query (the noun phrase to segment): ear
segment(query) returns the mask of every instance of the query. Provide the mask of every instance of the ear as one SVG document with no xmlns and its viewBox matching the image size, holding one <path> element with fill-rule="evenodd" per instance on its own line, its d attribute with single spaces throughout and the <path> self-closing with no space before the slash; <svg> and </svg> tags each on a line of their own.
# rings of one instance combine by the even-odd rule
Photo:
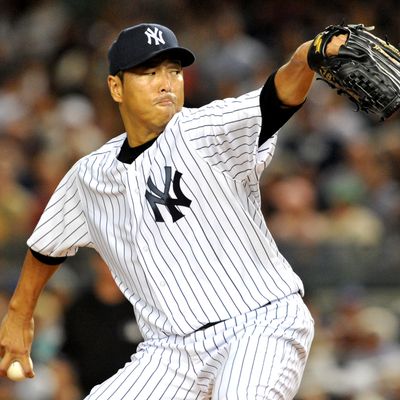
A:
<svg viewBox="0 0 400 400">
<path fill-rule="evenodd" d="M 107 81 L 109 89 L 111 96 L 115 102 L 120 103 L 122 102 L 123 90 L 123 85 L 121 79 L 117 76 L 109 75 L 107 79 Z"/>
</svg>

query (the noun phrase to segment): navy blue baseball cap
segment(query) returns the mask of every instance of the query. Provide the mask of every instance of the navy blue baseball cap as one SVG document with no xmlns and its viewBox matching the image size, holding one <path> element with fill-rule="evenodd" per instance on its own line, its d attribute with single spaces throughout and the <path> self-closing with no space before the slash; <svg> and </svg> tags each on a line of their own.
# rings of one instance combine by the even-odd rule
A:
<svg viewBox="0 0 400 400">
<path fill-rule="evenodd" d="M 180 61 L 183 68 L 190 65 L 194 62 L 195 57 L 191 51 L 183 47 L 180 47 L 177 39 L 174 33 L 168 28 L 159 24 L 147 23 L 143 23 L 125 29 L 120 32 L 117 38 L 112 44 L 108 52 L 109 68 L 110 75 L 116 75 L 119 71 L 123 71 L 139 65 L 158 55 L 165 54 L 171 55 L 172 58 Z"/>
</svg>

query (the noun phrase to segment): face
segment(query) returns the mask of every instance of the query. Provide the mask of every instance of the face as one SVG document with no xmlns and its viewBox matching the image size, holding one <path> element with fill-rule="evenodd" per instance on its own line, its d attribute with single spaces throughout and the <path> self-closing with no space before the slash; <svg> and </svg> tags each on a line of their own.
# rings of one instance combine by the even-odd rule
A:
<svg viewBox="0 0 400 400">
<path fill-rule="evenodd" d="M 166 59 L 154 59 L 147 63 L 124 72 L 121 80 L 119 76 L 109 76 L 108 81 L 111 94 L 114 100 L 119 103 L 121 115 L 131 144 L 133 138 L 137 138 L 137 142 L 144 142 L 159 135 L 173 116 L 182 109 L 184 101 L 184 90 L 183 73 L 180 62 Z"/>
</svg>

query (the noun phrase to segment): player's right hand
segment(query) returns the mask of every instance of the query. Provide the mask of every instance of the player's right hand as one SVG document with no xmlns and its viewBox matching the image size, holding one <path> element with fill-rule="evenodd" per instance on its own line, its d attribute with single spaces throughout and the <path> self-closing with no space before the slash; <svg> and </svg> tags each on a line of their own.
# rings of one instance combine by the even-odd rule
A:
<svg viewBox="0 0 400 400">
<path fill-rule="evenodd" d="M 17 313 L 9 312 L 4 318 L 0 326 L 0 377 L 7 377 L 7 370 L 13 361 L 17 360 L 21 363 L 24 373 L 27 378 L 34 378 L 34 373 L 32 365 L 30 361 L 30 352 L 33 339 L 34 327 L 34 322 L 33 318 L 26 320 Z"/>
</svg>

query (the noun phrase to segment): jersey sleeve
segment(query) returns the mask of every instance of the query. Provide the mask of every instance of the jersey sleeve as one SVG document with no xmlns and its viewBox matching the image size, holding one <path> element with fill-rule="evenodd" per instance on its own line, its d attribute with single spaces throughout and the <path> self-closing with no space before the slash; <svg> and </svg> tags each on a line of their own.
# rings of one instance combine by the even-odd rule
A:
<svg viewBox="0 0 400 400">
<path fill-rule="evenodd" d="M 261 89 L 247 93 L 241 97 L 214 101 L 208 105 L 192 111 L 188 114 L 183 113 L 182 128 L 188 136 L 191 143 L 203 158 L 212 166 L 230 175 L 233 179 L 242 180 L 254 170 L 257 160 L 259 137 L 261 129 L 262 119 L 260 105 L 260 95 Z"/>
<path fill-rule="evenodd" d="M 35 252 L 47 257 L 65 257 L 75 255 L 79 247 L 90 246 L 91 241 L 81 203 L 77 181 L 77 177 L 78 161 L 64 177 L 59 184 L 49 201 L 36 227 L 26 244 Z"/>
</svg>

